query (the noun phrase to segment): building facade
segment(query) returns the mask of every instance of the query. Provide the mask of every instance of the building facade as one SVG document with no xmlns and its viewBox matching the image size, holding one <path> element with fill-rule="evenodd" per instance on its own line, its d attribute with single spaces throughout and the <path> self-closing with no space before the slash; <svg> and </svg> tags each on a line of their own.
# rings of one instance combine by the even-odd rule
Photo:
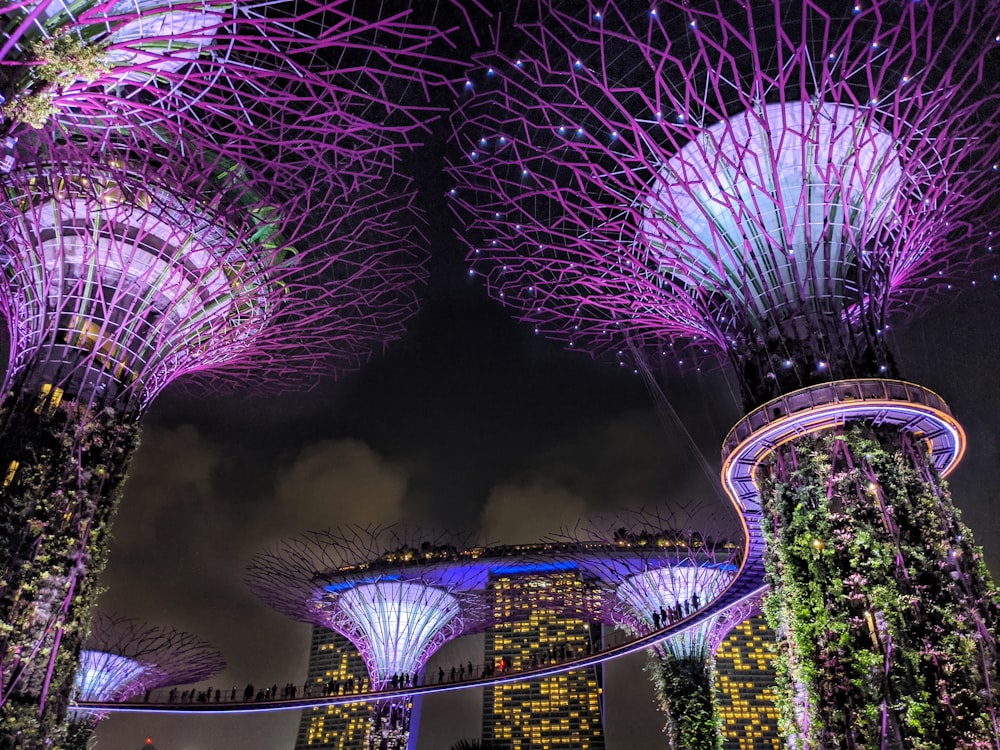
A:
<svg viewBox="0 0 1000 750">
<path fill-rule="evenodd" d="M 774 634 L 763 616 L 757 615 L 739 624 L 720 645 L 715 654 L 716 670 L 716 695 L 721 718 L 724 750 L 781 750 L 783 744 L 778 731 L 778 712 L 775 702 Z"/>
<path fill-rule="evenodd" d="M 314 626 L 311 644 L 306 689 L 313 696 L 346 692 L 351 686 L 366 690 L 370 687 L 368 673 L 361 655 L 348 639 L 326 628 Z M 302 712 L 295 750 L 364 750 L 370 715 L 370 706 L 364 702 L 316 709 Z"/>
<path fill-rule="evenodd" d="M 526 669 L 578 655 L 599 646 L 600 626 L 564 614 L 568 610 L 588 612 L 588 601 L 594 592 L 575 570 L 532 571 L 496 569 L 493 574 L 489 593 L 496 620 L 504 623 L 487 631 L 485 642 L 485 663 L 493 665 L 497 671 Z M 523 683 L 494 685 L 484 690 L 483 741 L 517 750 L 554 750 L 559 747 L 580 750 L 605 750 L 601 672 L 597 668 L 570 671 L 542 679 Z"/>
</svg>

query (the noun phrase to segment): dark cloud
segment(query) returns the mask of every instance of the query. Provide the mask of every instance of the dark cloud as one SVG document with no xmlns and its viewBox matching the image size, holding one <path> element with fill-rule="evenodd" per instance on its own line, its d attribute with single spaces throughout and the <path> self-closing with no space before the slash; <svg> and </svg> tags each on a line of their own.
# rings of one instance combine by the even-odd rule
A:
<svg viewBox="0 0 1000 750">
<path fill-rule="evenodd" d="M 586 504 L 584 500 L 553 481 L 539 480 L 534 482 L 505 484 L 492 489 L 481 516 L 481 536 L 486 542 L 510 544 L 536 542 L 544 535 L 575 524 L 580 517 L 586 513 Z"/>
<path fill-rule="evenodd" d="M 684 438 L 668 431 L 651 413 L 629 412 L 590 424 L 540 451 L 526 470 L 516 478 L 491 488 L 480 518 L 480 534 L 485 540 L 505 543 L 530 542 L 566 528 L 570 533 L 590 516 L 615 510 L 669 507 L 684 525 L 708 524 L 713 532 L 720 528 L 736 527 L 735 513 L 717 491 L 716 466 Z M 709 475 L 697 467 L 702 460 L 709 464 Z"/>
<path fill-rule="evenodd" d="M 385 524 L 402 520 L 404 513 L 404 500 L 410 473 L 405 467 L 379 456 L 367 444 L 355 439 L 321 441 L 304 447 L 289 468 L 279 473 L 274 487 L 274 512 L 263 514 L 261 519 L 267 528 L 282 527 L 297 532 L 349 524 Z"/>
</svg>

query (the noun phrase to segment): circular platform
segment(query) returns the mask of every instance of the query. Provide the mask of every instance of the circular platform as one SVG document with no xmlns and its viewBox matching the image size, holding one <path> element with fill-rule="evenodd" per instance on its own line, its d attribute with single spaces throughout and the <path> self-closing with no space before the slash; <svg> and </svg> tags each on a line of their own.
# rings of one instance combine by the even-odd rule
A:
<svg viewBox="0 0 1000 750">
<path fill-rule="evenodd" d="M 774 449 L 793 439 L 862 420 L 878 426 L 891 426 L 925 440 L 928 445 L 932 462 L 943 477 L 960 462 L 966 446 L 966 435 L 945 402 L 935 393 L 918 385 L 897 380 L 859 379 L 837 381 L 808 387 L 773 400 L 750 412 L 733 427 L 724 441 L 722 478 L 724 487 L 740 513 L 761 511 L 753 475 L 757 466 Z"/>
</svg>

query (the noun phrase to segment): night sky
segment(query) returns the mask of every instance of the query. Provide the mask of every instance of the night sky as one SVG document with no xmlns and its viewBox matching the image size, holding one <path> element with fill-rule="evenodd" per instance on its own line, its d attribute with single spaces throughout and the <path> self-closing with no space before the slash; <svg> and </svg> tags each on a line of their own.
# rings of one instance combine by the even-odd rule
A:
<svg viewBox="0 0 1000 750">
<path fill-rule="evenodd" d="M 720 499 L 718 473 L 722 438 L 740 415 L 737 393 L 722 372 L 666 372 L 663 389 L 680 416 L 680 425 L 659 421 L 641 378 L 624 368 L 564 349 L 516 323 L 469 275 L 447 205 L 438 152 L 426 151 L 407 166 L 418 180 L 433 255 L 422 307 L 406 335 L 356 373 L 306 392 L 259 399 L 241 392 L 237 381 L 228 394 L 189 394 L 181 387 L 166 391 L 150 409 L 114 532 L 101 609 L 196 633 L 221 649 L 230 665 L 212 687 L 300 683 L 305 679 L 310 628 L 268 610 L 243 584 L 245 566 L 255 552 L 293 534 L 350 523 L 380 524 L 398 521 L 479 534 L 483 542 L 529 542 L 598 511 L 666 504 L 699 511 L 712 524 L 736 526 L 735 515 Z M 1000 335 L 1000 286 L 984 266 L 976 287 L 953 295 L 896 333 L 898 360 L 905 377 L 941 393 L 969 434 L 969 450 L 950 483 L 995 575 L 1000 575 L 1000 512 L 992 506 L 1000 478 Z M 149 735 L 159 750 L 291 750 L 299 717 L 289 713 L 262 717 L 111 717 L 98 729 L 99 748 L 138 750 Z M 656 745 L 660 720 L 640 657 L 608 667 L 608 750 L 645 750 Z M 460 739 L 479 735 L 479 692 L 427 700 L 420 729 L 422 750 L 442 750 Z M 481 660 L 482 639 L 447 646 L 443 660 Z M 713 469 L 707 478 L 687 434 Z M 427 141 L 441 144 L 442 126 Z"/>
</svg>

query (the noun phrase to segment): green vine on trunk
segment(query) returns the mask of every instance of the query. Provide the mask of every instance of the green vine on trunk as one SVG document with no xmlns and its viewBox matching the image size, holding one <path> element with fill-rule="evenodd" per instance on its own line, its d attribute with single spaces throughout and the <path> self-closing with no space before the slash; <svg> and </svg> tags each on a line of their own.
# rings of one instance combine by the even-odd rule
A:
<svg viewBox="0 0 1000 750">
<path fill-rule="evenodd" d="M 88 633 L 91 611 L 98 594 L 97 577 L 106 564 L 111 523 L 118 506 L 128 462 L 139 440 L 136 422 L 109 407 L 89 409 L 65 399 L 61 403 L 48 392 L 41 396 L 28 389 L 6 397 L 0 411 L 0 548 L 4 555 L 0 588 L 0 660 L 4 691 L 11 694 L 0 710 L 0 750 L 63 747 L 69 702 L 83 642 Z"/>
<path fill-rule="evenodd" d="M 779 634 L 778 672 L 779 706 L 784 734 L 801 748 L 905 747 L 914 750 L 995 748 L 999 700 L 996 641 L 1000 619 L 997 595 L 982 556 L 930 464 L 924 444 L 886 429 L 857 424 L 844 432 L 798 439 L 778 450 L 758 476 L 765 511 L 766 567 L 771 591 L 765 609 L 771 625 Z"/>
<path fill-rule="evenodd" d="M 701 655 L 677 656 L 668 651 L 658 653 L 650 652 L 650 658 L 645 668 L 654 684 L 659 706 L 667 717 L 664 729 L 669 750 L 721 750 L 721 719 L 717 710 L 714 692 L 714 671 L 710 660 Z"/>
<path fill-rule="evenodd" d="M 27 47 L 29 58 L 34 64 L 29 65 L 14 96 L 2 109 L 4 117 L 24 123 L 36 129 L 41 129 L 56 110 L 56 100 L 65 88 L 78 81 L 92 83 L 109 71 L 111 65 L 105 42 L 86 42 L 79 34 L 64 30 L 50 37 L 30 43 Z"/>
</svg>

